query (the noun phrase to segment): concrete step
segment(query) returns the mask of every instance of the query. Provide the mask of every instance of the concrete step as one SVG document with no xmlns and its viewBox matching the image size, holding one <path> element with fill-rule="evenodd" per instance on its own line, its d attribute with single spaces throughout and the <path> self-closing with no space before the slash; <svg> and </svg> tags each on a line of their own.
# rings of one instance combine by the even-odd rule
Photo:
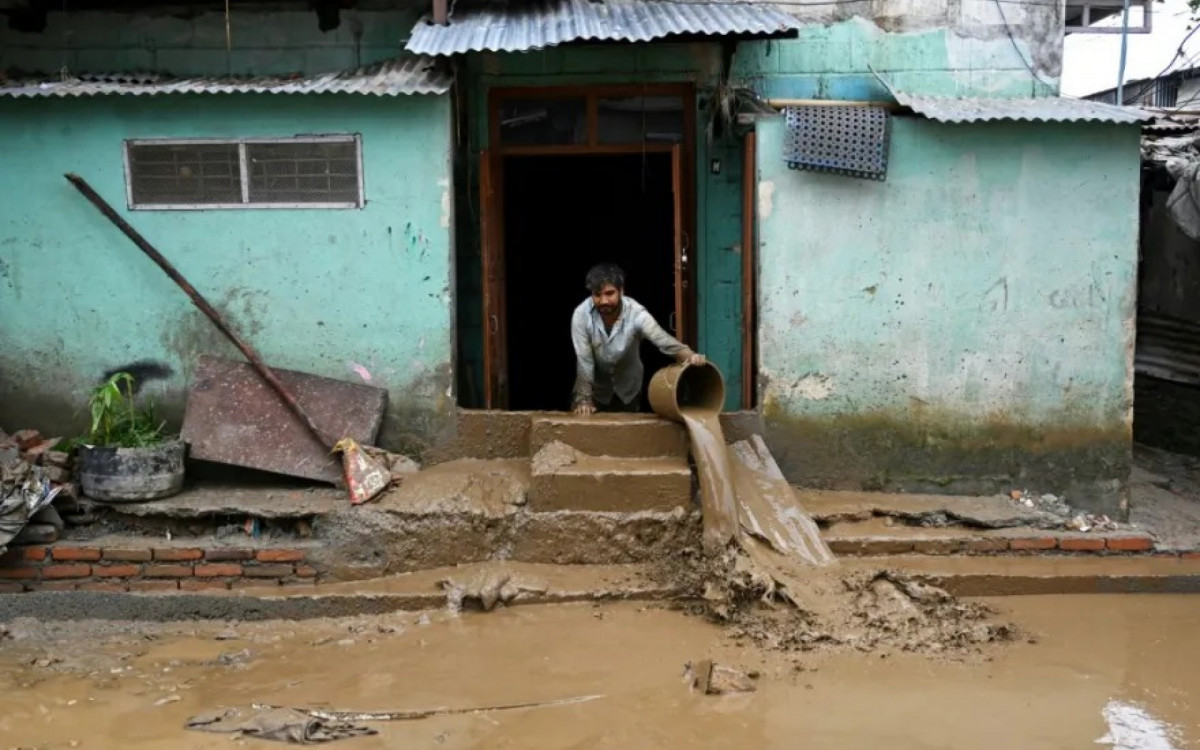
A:
<svg viewBox="0 0 1200 750">
<path fill-rule="evenodd" d="M 983 554 L 1071 553 L 1114 554 L 1149 553 L 1154 551 L 1154 540 L 1148 533 L 1132 529 L 1101 533 L 1093 532 L 1085 533 L 1021 526 L 992 529 L 983 529 L 957 525 L 934 527 L 911 526 L 886 518 L 873 517 L 867 520 L 837 522 L 822 531 L 822 536 L 837 556 L 873 556 L 915 553 L 928 555 Z"/>
<path fill-rule="evenodd" d="M 598 511 L 617 512 L 666 511 L 691 508 L 692 502 L 692 471 L 684 458 L 626 458 L 600 457 L 577 454 L 572 462 L 565 465 L 542 465 L 535 459 L 528 494 L 528 508 L 535 513 L 553 511 Z"/>
<path fill-rule="evenodd" d="M 530 444 L 531 453 L 535 454 L 552 442 L 561 442 L 587 455 L 636 458 L 673 457 L 686 459 L 689 451 L 687 433 L 682 425 L 652 415 L 632 414 L 597 414 L 586 417 L 579 417 L 569 414 L 545 414 L 533 417 Z"/>
<path fill-rule="evenodd" d="M 586 566 L 539 565 L 520 563 L 482 563 L 427 570 L 368 581 L 251 588 L 229 591 L 131 593 L 84 591 L 66 592 L 37 592 L 5 597 L 0 612 L 0 622 L 30 616 L 42 621 L 86 619 L 167 621 L 201 619 L 252 621 L 281 619 L 296 620 L 323 617 L 339 617 L 434 609 L 447 606 L 447 594 L 441 582 L 449 580 L 464 586 L 486 579 L 511 580 L 518 592 L 508 605 L 627 600 L 659 600 L 679 595 L 679 588 L 655 582 L 646 567 L 637 565 Z"/>
<path fill-rule="evenodd" d="M 916 555 L 852 558 L 840 562 L 846 571 L 890 569 L 923 576 L 955 595 L 967 597 L 1058 594 L 1163 593 L 1200 593 L 1200 558 L 1143 556 L 1080 556 L 940 557 Z"/>
</svg>

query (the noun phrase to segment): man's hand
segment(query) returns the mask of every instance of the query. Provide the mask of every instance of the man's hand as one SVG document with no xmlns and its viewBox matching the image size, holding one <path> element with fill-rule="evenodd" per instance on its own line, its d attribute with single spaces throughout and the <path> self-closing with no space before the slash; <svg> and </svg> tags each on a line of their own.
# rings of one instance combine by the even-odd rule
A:
<svg viewBox="0 0 1200 750">
<path fill-rule="evenodd" d="M 680 353 L 678 360 L 678 364 L 689 365 L 700 365 L 704 364 L 708 361 L 705 356 L 690 350 L 685 351 Z"/>
<path fill-rule="evenodd" d="M 573 412 L 576 416 L 588 416 L 595 413 L 596 409 L 593 403 L 589 400 L 580 401 L 575 404 Z"/>
</svg>

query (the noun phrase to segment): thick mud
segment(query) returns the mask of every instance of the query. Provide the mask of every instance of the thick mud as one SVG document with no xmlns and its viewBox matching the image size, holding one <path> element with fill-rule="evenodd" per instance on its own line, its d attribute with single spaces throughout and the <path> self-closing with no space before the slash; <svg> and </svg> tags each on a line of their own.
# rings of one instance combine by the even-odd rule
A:
<svg viewBox="0 0 1200 750">
<path fill-rule="evenodd" d="M 515 748 L 530 750 L 661 748 L 887 748 L 901 750 L 936 747 L 1050 749 L 1104 747 L 1182 750 L 1200 741 L 1199 609 L 1193 597 L 1124 595 L 1005 598 L 987 602 L 1034 636 L 1004 648 L 984 648 L 977 657 L 954 661 L 904 653 L 881 658 L 851 651 L 780 655 L 728 637 L 728 632 L 660 606 L 625 604 L 524 607 L 453 616 L 445 611 L 298 623 L 211 623 L 161 625 L 15 622 L 0 649 L 0 688 L 6 699 L 0 718 L 0 747 L 182 750 L 231 747 L 229 736 L 184 729 L 191 717 L 259 704 L 370 716 L 441 708 L 464 709 L 599 696 L 595 699 L 514 710 L 470 712 L 415 720 L 359 721 L 379 733 L 330 743 L 333 748 L 432 750 Z M 708 660 L 716 671 L 756 675 L 752 690 L 711 696 L 695 689 L 689 668 Z M 246 739 L 231 746 L 273 748 L 281 745 Z"/>
</svg>

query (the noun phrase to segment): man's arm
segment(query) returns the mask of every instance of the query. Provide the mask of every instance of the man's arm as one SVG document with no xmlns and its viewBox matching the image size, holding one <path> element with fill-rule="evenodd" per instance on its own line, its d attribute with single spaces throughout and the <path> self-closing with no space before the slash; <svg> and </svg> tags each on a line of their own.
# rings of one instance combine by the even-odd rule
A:
<svg viewBox="0 0 1200 750">
<path fill-rule="evenodd" d="M 638 310 L 637 325 L 642 335 L 658 348 L 665 355 L 674 357 L 678 363 L 698 363 L 704 361 L 703 357 L 697 354 L 687 346 L 673 337 L 662 328 L 648 311 L 644 309 Z"/>
<path fill-rule="evenodd" d="M 590 339 L 587 315 L 577 313 L 572 316 L 571 328 L 572 342 L 575 350 L 577 363 L 575 384 L 573 391 L 573 407 L 577 408 L 583 405 L 591 406 L 593 402 L 593 390 L 595 375 L 595 364 Z"/>
</svg>

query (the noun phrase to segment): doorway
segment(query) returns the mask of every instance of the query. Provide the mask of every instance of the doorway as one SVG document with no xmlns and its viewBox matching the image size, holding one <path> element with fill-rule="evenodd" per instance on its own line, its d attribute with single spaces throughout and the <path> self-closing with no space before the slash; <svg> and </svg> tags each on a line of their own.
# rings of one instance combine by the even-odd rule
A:
<svg viewBox="0 0 1200 750">
<path fill-rule="evenodd" d="M 645 85 L 490 90 L 488 146 L 480 155 L 480 177 L 484 407 L 489 409 L 558 410 L 569 408 L 576 367 L 569 326 L 572 311 L 587 295 L 583 282 L 588 269 L 599 262 L 613 262 L 625 269 L 627 294 L 642 303 L 664 328 L 686 344 L 695 347 L 689 242 L 694 224 L 692 199 L 694 98 L 690 84 Z M 641 352 L 649 374 L 670 360 L 654 350 Z"/>
<path fill-rule="evenodd" d="M 588 295 L 583 283 L 587 270 L 599 262 L 613 262 L 625 270 L 627 295 L 644 305 L 662 326 L 677 336 L 675 269 L 676 210 L 671 153 L 506 156 L 503 167 L 503 242 L 505 250 L 504 298 L 507 325 L 508 409 L 560 411 L 569 408 L 575 373 L 575 357 L 568 331 L 572 312 Z M 647 378 L 672 360 L 644 341 L 641 354 Z"/>
</svg>

